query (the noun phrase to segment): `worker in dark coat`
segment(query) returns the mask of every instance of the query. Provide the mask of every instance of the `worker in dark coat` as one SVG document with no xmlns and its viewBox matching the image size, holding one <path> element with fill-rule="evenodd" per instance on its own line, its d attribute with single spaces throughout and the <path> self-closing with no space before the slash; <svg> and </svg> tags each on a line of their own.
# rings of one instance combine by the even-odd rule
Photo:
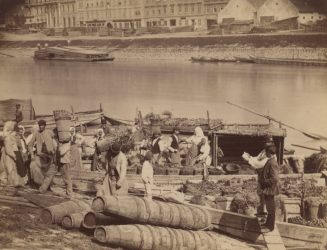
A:
<svg viewBox="0 0 327 250">
<path fill-rule="evenodd" d="M 21 104 L 16 104 L 15 119 L 16 123 L 19 124 L 23 119 L 23 114 Z"/>
<path fill-rule="evenodd" d="M 275 200 L 275 196 L 279 194 L 280 190 L 279 189 L 279 175 L 278 177 L 279 170 L 279 166 L 277 162 L 275 154 L 276 154 L 276 147 L 273 141 L 265 143 L 265 149 L 266 155 L 268 159 L 262 170 L 258 172 L 258 184 L 259 186 L 265 201 L 266 207 L 268 213 L 266 223 L 262 227 L 262 232 L 266 232 L 273 231 L 275 226 L 275 213 L 276 209 Z"/>
</svg>

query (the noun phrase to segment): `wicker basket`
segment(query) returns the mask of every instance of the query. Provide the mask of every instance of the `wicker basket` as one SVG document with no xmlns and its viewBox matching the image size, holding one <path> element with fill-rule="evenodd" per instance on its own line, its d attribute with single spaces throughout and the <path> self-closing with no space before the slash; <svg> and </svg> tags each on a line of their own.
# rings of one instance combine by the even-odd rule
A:
<svg viewBox="0 0 327 250">
<path fill-rule="evenodd" d="M 180 175 L 194 175 L 194 168 L 192 167 L 185 167 L 180 170 Z"/>
<path fill-rule="evenodd" d="M 137 168 L 135 167 L 131 168 L 127 168 L 127 172 L 126 173 L 128 174 L 132 174 L 136 175 L 137 173 Z"/>
<path fill-rule="evenodd" d="M 178 168 L 169 168 L 166 170 L 166 174 L 169 175 L 179 175 L 180 171 L 180 169 Z"/>
<path fill-rule="evenodd" d="M 155 167 L 154 170 L 154 175 L 166 175 L 166 168 L 159 167 Z"/>
<path fill-rule="evenodd" d="M 221 175 L 222 173 L 222 171 L 216 168 L 208 168 L 209 175 Z"/>
<path fill-rule="evenodd" d="M 194 175 L 203 175 L 204 170 L 202 169 L 197 168 L 195 169 L 194 170 Z"/>
</svg>

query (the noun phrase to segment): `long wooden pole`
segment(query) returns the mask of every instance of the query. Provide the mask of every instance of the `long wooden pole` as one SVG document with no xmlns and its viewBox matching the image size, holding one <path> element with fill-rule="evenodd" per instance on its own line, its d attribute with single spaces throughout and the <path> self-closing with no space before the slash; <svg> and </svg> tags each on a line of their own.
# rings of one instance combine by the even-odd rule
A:
<svg viewBox="0 0 327 250">
<path fill-rule="evenodd" d="M 269 120 L 269 121 L 273 121 L 279 124 L 297 131 L 300 132 L 306 136 L 316 140 L 324 139 L 327 140 L 327 137 L 322 136 L 320 135 L 307 132 L 304 131 L 296 128 L 287 124 L 283 123 L 283 122 L 276 119 L 270 116 L 261 114 L 256 112 L 249 109 L 236 104 L 232 103 L 228 101 L 227 103 L 231 105 L 239 108 L 246 111 L 251 113 L 265 118 Z"/>
<path fill-rule="evenodd" d="M 319 152 L 322 150 L 318 149 L 309 147 L 295 144 L 290 144 L 293 146 L 307 149 L 315 151 L 319 151 Z"/>
</svg>

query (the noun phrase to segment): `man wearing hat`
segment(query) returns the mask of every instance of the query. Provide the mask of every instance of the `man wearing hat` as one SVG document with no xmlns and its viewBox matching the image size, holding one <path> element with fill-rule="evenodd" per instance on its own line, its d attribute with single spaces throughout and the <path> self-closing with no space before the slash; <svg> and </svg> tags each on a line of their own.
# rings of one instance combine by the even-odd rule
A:
<svg viewBox="0 0 327 250">
<path fill-rule="evenodd" d="M 258 187 L 257 191 L 260 199 L 260 205 L 258 208 L 258 215 L 263 212 L 263 208 L 265 204 L 268 214 L 266 222 L 262 227 L 262 232 L 268 232 L 274 230 L 275 222 L 275 212 L 276 208 L 275 203 L 275 195 L 279 195 L 279 178 L 278 174 L 279 172 L 279 168 L 276 157 L 276 147 L 272 139 L 265 140 L 265 149 L 256 157 L 252 157 L 245 153 L 243 154 L 243 158 L 247 160 L 252 167 L 257 170 L 258 174 Z"/>
<path fill-rule="evenodd" d="M 153 136 L 154 136 L 154 138 L 151 145 L 152 145 L 152 149 L 151 150 L 153 154 L 153 159 L 156 164 L 159 164 L 163 153 L 165 148 L 164 145 L 163 141 L 161 139 L 161 133 L 159 132 L 155 132 Z"/>
<path fill-rule="evenodd" d="M 174 168 L 175 167 L 180 167 L 181 165 L 181 160 L 179 150 L 179 142 L 180 144 L 179 135 L 179 129 L 174 127 L 173 134 L 169 139 L 169 143 L 167 144 L 171 145 L 168 147 L 169 153 L 170 161 Z"/>
<path fill-rule="evenodd" d="M 38 120 L 38 130 L 34 131 L 31 139 L 28 145 L 29 152 L 31 156 L 31 165 L 30 163 L 31 178 L 35 184 L 42 185 L 45 175 L 50 167 L 54 161 L 54 157 L 56 150 L 56 143 L 54 139 L 54 133 L 50 130 L 46 130 L 46 121 L 42 120 Z M 36 152 L 33 151 L 34 145 L 36 148 Z"/>
<path fill-rule="evenodd" d="M 122 144 L 115 142 L 111 147 L 110 151 L 108 152 L 111 158 L 108 165 L 108 169 L 102 185 L 99 189 L 97 193 L 98 196 L 115 195 L 127 195 L 128 191 L 128 184 L 126 180 L 126 175 L 128 163 L 126 155 L 121 151 Z"/>
</svg>

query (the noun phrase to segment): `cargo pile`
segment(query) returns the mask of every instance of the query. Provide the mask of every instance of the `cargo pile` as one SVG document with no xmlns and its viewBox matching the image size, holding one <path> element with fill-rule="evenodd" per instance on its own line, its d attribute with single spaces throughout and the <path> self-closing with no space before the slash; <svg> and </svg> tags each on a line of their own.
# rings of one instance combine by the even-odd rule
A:
<svg viewBox="0 0 327 250">
<path fill-rule="evenodd" d="M 157 249 L 200 249 L 208 249 L 217 250 L 222 248 L 221 238 L 218 234 L 208 231 L 203 231 L 212 227 L 212 216 L 206 208 L 181 204 L 151 200 L 134 196 L 104 196 L 94 198 L 92 202 L 88 201 L 72 200 L 44 209 L 41 215 L 42 221 L 48 224 L 55 223 L 59 224 L 68 229 L 85 229 L 94 231 L 94 236 L 97 241 L 103 244 L 110 246 L 132 249 L 142 249 L 146 250 Z"/>
<path fill-rule="evenodd" d="M 111 129 L 110 133 L 106 135 L 106 137 L 102 140 L 97 142 L 97 143 L 96 147 L 99 152 L 106 152 L 110 150 L 113 143 L 118 142 L 122 145 L 122 150 L 123 152 L 127 152 L 132 149 L 134 148 L 134 141 L 133 134 L 129 127 L 127 126 L 118 126 L 116 127 Z"/>
<path fill-rule="evenodd" d="M 169 126 L 182 128 L 185 127 L 194 127 L 204 125 L 208 125 L 208 120 L 203 118 L 196 118 L 192 119 L 186 118 L 171 118 L 167 119 L 163 119 L 163 126 Z M 222 120 L 220 119 L 211 119 L 210 121 L 210 125 L 211 127 L 215 127 L 220 125 L 222 124 Z"/>
</svg>

